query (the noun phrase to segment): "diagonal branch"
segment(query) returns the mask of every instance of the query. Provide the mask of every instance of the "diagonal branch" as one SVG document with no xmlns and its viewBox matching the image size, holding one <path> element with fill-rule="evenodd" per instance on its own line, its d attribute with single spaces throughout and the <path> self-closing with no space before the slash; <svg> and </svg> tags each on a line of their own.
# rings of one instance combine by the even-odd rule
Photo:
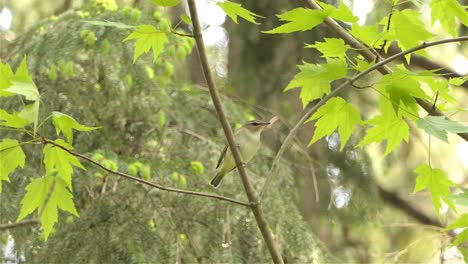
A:
<svg viewBox="0 0 468 264">
<path fill-rule="evenodd" d="M 54 142 L 44 138 L 42 138 L 43 144 L 50 144 L 55 146 L 75 156 L 85 160 L 104 170 L 109 173 L 123 177 L 146 185 L 165 191 L 185 194 L 210 198 L 227 201 L 240 205 L 249 207 L 252 206 L 248 203 L 234 199 L 214 194 L 199 192 L 180 189 L 169 187 L 167 187 L 136 177 L 117 171 L 112 170 L 105 167 L 99 163 L 86 156 L 68 149 Z"/>
<path fill-rule="evenodd" d="M 33 225 L 39 224 L 41 222 L 37 219 L 31 219 L 29 220 L 25 220 L 20 222 L 7 224 L 1 224 L 0 227 L 0 232 L 2 231 L 11 229 L 23 226 L 32 224 Z"/>
<path fill-rule="evenodd" d="M 418 46 L 396 54 L 378 62 L 376 64 L 343 83 L 329 94 L 316 103 L 311 109 L 306 112 L 291 130 L 281 146 L 274 159 L 267 179 L 260 195 L 260 198 L 263 198 L 268 189 L 272 179 L 275 174 L 279 161 L 285 150 L 290 144 L 291 141 L 297 133 L 300 127 L 311 115 L 317 111 L 319 107 L 326 103 L 330 99 L 335 96 L 347 86 L 352 84 L 359 79 L 373 71 L 381 69 L 387 66 L 388 63 L 394 60 L 415 52 L 416 51 L 429 47 L 453 42 L 468 41 L 468 36 L 446 39 L 430 42 L 426 42 Z M 468 141 L 468 133 L 458 133 L 459 136 Z M 437 115 L 437 110 L 430 109 L 432 110 L 427 112 L 431 114 Z M 432 104 L 423 100 L 416 98 L 416 99 L 426 103 L 432 108 Z"/>
<path fill-rule="evenodd" d="M 224 131 L 225 136 L 228 142 L 229 148 L 232 153 L 244 187 L 248 199 L 251 204 L 251 208 L 257 223 L 274 263 L 283 263 L 281 256 L 270 229 L 266 221 L 263 211 L 253 188 L 249 180 L 234 138 L 232 130 L 228 122 L 212 75 L 210 69 L 206 53 L 195 1 L 196 0 L 187 0 L 191 18 L 193 25 L 193 32 L 204 76 L 208 86 L 212 100 L 219 118 Z"/>
</svg>

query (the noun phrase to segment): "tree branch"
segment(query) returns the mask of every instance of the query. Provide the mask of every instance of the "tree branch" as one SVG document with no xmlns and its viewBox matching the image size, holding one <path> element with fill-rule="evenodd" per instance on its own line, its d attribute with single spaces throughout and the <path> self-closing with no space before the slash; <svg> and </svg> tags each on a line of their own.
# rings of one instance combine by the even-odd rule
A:
<svg viewBox="0 0 468 264">
<path fill-rule="evenodd" d="M 0 227 L 0 231 L 4 231 L 6 230 L 15 228 L 27 225 L 34 224 L 32 225 L 38 224 L 41 222 L 37 219 L 29 219 L 31 220 L 26 220 L 19 222 L 8 224 L 1 224 Z"/>
<path fill-rule="evenodd" d="M 309 110 L 301 118 L 291 130 L 281 146 L 274 159 L 267 179 L 260 195 L 261 200 L 268 190 L 270 184 L 273 177 L 276 173 L 276 168 L 285 150 L 290 144 L 291 141 L 297 133 L 300 127 L 310 116 L 317 111 L 319 107 L 323 105 L 330 99 L 336 95 L 347 86 L 352 84 L 359 79 L 373 71 L 381 69 L 383 67 L 388 67 L 385 65 L 394 60 L 402 57 L 406 55 L 425 48 L 442 44 L 461 41 L 468 41 L 468 36 L 462 36 L 464 37 L 453 38 L 424 43 L 418 46 L 396 54 L 378 62 L 376 64 L 343 83 L 318 102 Z M 417 103 L 429 104 L 428 109 L 432 108 L 432 104 L 419 98 L 414 98 L 419 102 Z M 459 136 L 468 141 L 468 133 L 458 133 Z M 428 111 L 430 115 L 432 113 Z"/>
<path fill-rule="evenodd" d="M 44 138 L 41 139 L 44 144 L 50 144 L 62 149 L 67 152 L 75 156 L 85 160 L 104 170 L 109 173 L 123 177 L 146 185 L 165 191 L 185 194 L 204 197 L 212 198 L 220 200 L 228 201 L 233 203 L 249 207 L 252 207 L 249 203 L 226 197 L 214 194 L 199 192 L 180 189 L 169 187 L 167 187 L 136 177 L 117 171 L 112 170 L 105 167 L 104 166 L 88 157 L 68 149 L 54 142 Z"/>
<path fill-rule="evenodd" d="M 198 52 L 203 71 L 210 93 L 214 105 L 224 131 L 225 136 L 229 144 L 229 148 L 233 155 L 235 161 L 247 196 L 252 206 L 251 208 L 256 220 L 258 226 L 262 234 L 264 240 L 268 248 L 273 261 L 276 263 L 283 263 L 281 256 L 275 241 L 274 240 L 270 229 L 267 223 L 260 204 L 253 188 L 249 180 L 245 169 L 233 135 L 232 130 L 228 122 L 221 102 L 220 97 L 210 70 L 204 44 L 199 20 L 195 3 L 195 0 L 187 0 L 193 25 L 193 34 L 195 38 Z"/>
</svg>

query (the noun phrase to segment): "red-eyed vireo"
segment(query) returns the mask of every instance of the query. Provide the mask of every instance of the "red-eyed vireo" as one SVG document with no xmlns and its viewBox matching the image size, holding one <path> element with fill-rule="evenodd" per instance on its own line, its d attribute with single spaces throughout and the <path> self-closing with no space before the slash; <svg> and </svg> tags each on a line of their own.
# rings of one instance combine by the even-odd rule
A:
<svg viewBox="0 0 468 264">
<path fill-rule="evenodd" d="M 260 138 L 261 133 L 266 126 L 270 124 L 270 121 L 265 121 L 253 120 L 255 121 L 250 121 L 243 125 L 239 130 L 235 132 L 234 137 L 240 153 L 242 157 L 242 161 L 245 163 L 249 162 L 259 149 L 261 143 Z M 210 182 L 211 186 L 217 187 L 225 175 L 237 167 L 231 151 L 227 145 L 226 145 L 220 155 L 216 168 L 216 175 Z"/>
</svg>

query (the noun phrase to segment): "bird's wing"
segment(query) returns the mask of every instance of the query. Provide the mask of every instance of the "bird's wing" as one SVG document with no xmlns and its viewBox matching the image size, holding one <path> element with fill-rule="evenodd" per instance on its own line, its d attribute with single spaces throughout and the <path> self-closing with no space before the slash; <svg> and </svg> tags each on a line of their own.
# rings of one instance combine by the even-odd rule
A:
<svg viewBox="0 0 468 264">
<path fill-rule="evenodd" d="M 228 145 L 226 144 L 222 151 L 216 166 L 216 169 L 218 169 L 226 155 L 227 149 L 228 149 Z"/>
</svg>

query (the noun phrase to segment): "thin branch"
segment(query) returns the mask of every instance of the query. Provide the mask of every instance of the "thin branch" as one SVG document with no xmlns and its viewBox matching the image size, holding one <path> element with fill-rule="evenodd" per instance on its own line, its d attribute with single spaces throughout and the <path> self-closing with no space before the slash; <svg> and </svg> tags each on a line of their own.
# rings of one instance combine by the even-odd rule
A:
<svg viewBox="0 0 468 264">
<path fill-rule="evenodd" d="M 62 146 L 54 142 L 47 139 L 43 138 L 43 144 L 50 144 L 62 149 L 67 152 L 75 156 L 85 160 L 104 170 L 109 173 L 123 177 L 146 185 L 165 191 L 185 194 L 204 197 L 212 198 L 231 202 L 237 204 L 249 207 L 251 206 L 250 204 L 245 202 L 230 198 L 214 194 L 199 192 L 180 189 L 169 187 L 167 187 L 139 178 L 117 171 L 112 170 L 105 167 L 99 163 L 84 155 L 77 153 Z"/>
<path fill-rule="evenodd" d="M 15 228 L 20 227 L 27 225 L 33 225 L 38 224 L 41 222 L 37 219 L 31 219 L 29 220 L 25 220 L 20 222 L 8 224 L 1 224 L 0 227 L 0 231 L 3 231 Z"/>
<path fill-rule="evenodd" d="M 461 37 L 446 39 L 430 42 L 426 42 L 418 46 L 396 54 L 385 59 L 377 63 L 376 64 L 343 83 L 329 94 L 323 98 L 308 111 L 301 118 L 289 133 L 280 148 L 273 162 L 267 179 L 260 195 L 261 200 L 263 198 L 268 190 L 271 181 L 276 172 L 276 168 L 285 150 L 290 144 L 291 141 L 297 133 L 301 125 L 326 102 L 337 94 L 348 85 L 352 85 L 354 82 L 373 71 L 381 69 L 388 66 L 385 65 L 396 59 L 419 50 L 429 47 L 453 42 L 466 41 L 468 40 L 468 36 Z M 429 106 L 424 109 L 429 109 L 434 112 L 429 114 L 437 115 L 438 110 L 434 108 L 432 104 L 419 98 L 414 98 L 420 103 L 429 104 Z M 468 133 L 458 133 L 459 136 L 468 141 Z"/>
<path fill-rule="evenodd" d="M 256 194 L 249 180 L 234 138 L 232 130 L 228 122 L 221 102 L 220 97 L 213 78 L 210 69 L 206 53 L 200 24 L 195 3 L 195 0 L 187 0 L 193 27 L 193 34 L 196 41 L 198 53 L 203 71 L 211 97 L 222 126 L 224 131 L 225 136 L 228 142 L 230 151 L 231 151 L 235 161 L 247 196 L 249 201 L 252 205 L 251 208 L 256 220 L 258 226 L 272 258 L 273 262 L 278 263 L 283 263 L 281 256 L 275 241 L 274 240 L 270 229 L 267 223 Z"/>
</svg>

